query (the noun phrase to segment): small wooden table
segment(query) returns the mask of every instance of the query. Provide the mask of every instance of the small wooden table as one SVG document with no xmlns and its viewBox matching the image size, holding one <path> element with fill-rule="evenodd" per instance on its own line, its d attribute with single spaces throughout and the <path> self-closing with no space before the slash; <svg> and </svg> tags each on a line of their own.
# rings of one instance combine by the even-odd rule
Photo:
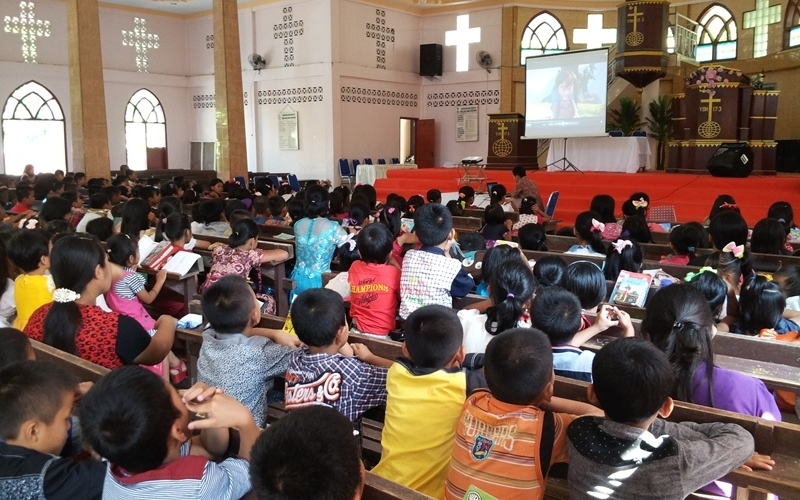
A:
<svg viewBox="0 0 800 500">
<path fill-rule="evenodd" d="M 486 190 L 485 183 L 488 179 L 485 173 L 486 163 L 480 163 L 476 164 L 470 163 L 457 163 L 456 165 L 462 169 L 463 173 L 459 180 L 459 184 L 467 186 L 474 182 L 478 183 L 479 192 L 482 192 Z"/>
</svg>

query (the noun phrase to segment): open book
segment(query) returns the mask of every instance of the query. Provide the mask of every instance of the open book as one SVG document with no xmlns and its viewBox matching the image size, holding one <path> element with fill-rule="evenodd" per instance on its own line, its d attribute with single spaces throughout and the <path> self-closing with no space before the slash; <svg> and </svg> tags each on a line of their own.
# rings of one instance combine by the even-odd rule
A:
<svg viewBox="0 0 800 500">
<path fill-rule="evenodd" d="M 202 257 L 198 254 L 178 249 L 168 242 L 164 242 L 156 243 L 151 239 L 145 236 L 139 240 L 139 245 L 140 259 L 139 263 L 141 267 L 156 271 L 163 269 L 170 273 L 182 276 L 186 275 Z"/>
<path fill-rule="evenodd" d="M 653 277 L 647 274 L 641 273 L 635 273 L 623 270 L 621 271 L 611 294 L 611 302 L 616 304 L 629 305 L 640 307 L 644 307 Z"/>
</svg>

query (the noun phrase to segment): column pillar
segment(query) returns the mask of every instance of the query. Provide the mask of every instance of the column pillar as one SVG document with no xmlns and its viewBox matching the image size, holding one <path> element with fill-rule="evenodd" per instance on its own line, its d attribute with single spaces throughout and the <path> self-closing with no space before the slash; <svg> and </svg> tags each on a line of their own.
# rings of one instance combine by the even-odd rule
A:
<svg viewBox="0 0 800 500">
<path fill-rule="evenodd" d="M 238 8 L 236 0 L 213 0 L 214 55 L 217 141 L 216 150 L 216 169 L 220 178 L 226 179 L 242 175 L 246 180 L 248 175 L 241 60 L 239 33 Z"/>
<path fill-rule="evenodd" d="M 70 98 L 73 154 L 73 171 L 86 173 L 89 178 L 97 177 L 110 178 L 110 168 L 107 120 L 104 90 L 98 0 L 68 0 L 68 38 Z"/>
</svg>

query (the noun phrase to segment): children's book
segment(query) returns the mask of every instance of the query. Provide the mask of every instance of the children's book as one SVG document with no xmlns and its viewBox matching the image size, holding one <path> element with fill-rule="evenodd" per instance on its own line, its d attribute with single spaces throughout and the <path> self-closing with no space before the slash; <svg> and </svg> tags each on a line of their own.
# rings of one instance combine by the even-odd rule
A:
<svg viewBox="0 0 800 500">
<path fill-rule="evenodd" d="M 414 220 L 410 218 L 401 218 L 401 231 L 407 233 L 412 233 L 414 228 Z"/>
<path fill-rule="evenodd" d="M 621 271 L 613 289 L 611 296 L 611 301 L 616 304 L 636 306 L 637 307 L 644 307 L 653 277 L 647 274 L 641 273 L 635 273 L 627 271 Z"/>
<path fill-rule="evenodd" d="M 193 252 L 179 251 L 172 256 L 160 267 L 168 272 L 182 276 L 186 275 L 195 265 L 199 261 L 201 261 L 202 256 Z"/>
</svg>

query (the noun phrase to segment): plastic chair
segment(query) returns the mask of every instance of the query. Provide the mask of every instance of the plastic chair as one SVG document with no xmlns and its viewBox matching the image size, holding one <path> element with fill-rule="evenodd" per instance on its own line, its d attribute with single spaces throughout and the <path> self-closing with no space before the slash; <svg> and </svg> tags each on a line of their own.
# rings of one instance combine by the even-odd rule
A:
<svg viewBox="0 0 800 500">
<path fill-rule="evenodd" d="M 647 137 L 647 132 L 642 130 L 636 130 L 638 131 L 634 131 L 632 134 L 633 137 Z"/>
<path fill-rule="evenodd" d="M 364 163 L 367 164 L 372 165 L 373 163 L 371 158 L 365 158 Z"/>
<path fill-rule="evenodd" d="M 400 164 L 400 162 L 399 158 L 395 157 L 394 156 L 391 160 L 391 163 L 394 164 Z"/>
<path fill-rule="evenodd" d="M 339 159 L 339 171 L 342 182 L 347 182 L 348 186 L 352 186 L 354 182 L 355 178 L 354 172 L 351 172 L 349 162 L 347 159 Z"/>
<path fill-rule="evenodd" d="M 381 158 L 382 159 L 378 159 L 378 164 L 380 165 L 384 165 L 386 164 L 386 160 Z"/>
<path fill-rule="evenodd" d="M 550 195 L 547 202 L 545 212 L 549 218 L 553 218 L 559 197 L 559 191 L 553 191 Z"/>
<path fill-rule="evenodd" d="M 289 184 L 293 191 L 297 192 L 300 191 L 300 187 L 299 182 L 296 175 L 294 174 L 289 174 L 288 176 L 288 180 Z"/>
<path fill-rule="evenodd" d="M 246 179 L 242 176 L 238 176 L 234 177 L 234 179 L 235 182 L 239 183 L 240 186 L 247 188 L 248 186 Z"/>
<path fill-rule="evenodd" d="M 614 137 L 623 137 L 623 135 L 622 131 L 618 130 L 613 130 L 609 132 L 609 136 Z"/>
</svg>

